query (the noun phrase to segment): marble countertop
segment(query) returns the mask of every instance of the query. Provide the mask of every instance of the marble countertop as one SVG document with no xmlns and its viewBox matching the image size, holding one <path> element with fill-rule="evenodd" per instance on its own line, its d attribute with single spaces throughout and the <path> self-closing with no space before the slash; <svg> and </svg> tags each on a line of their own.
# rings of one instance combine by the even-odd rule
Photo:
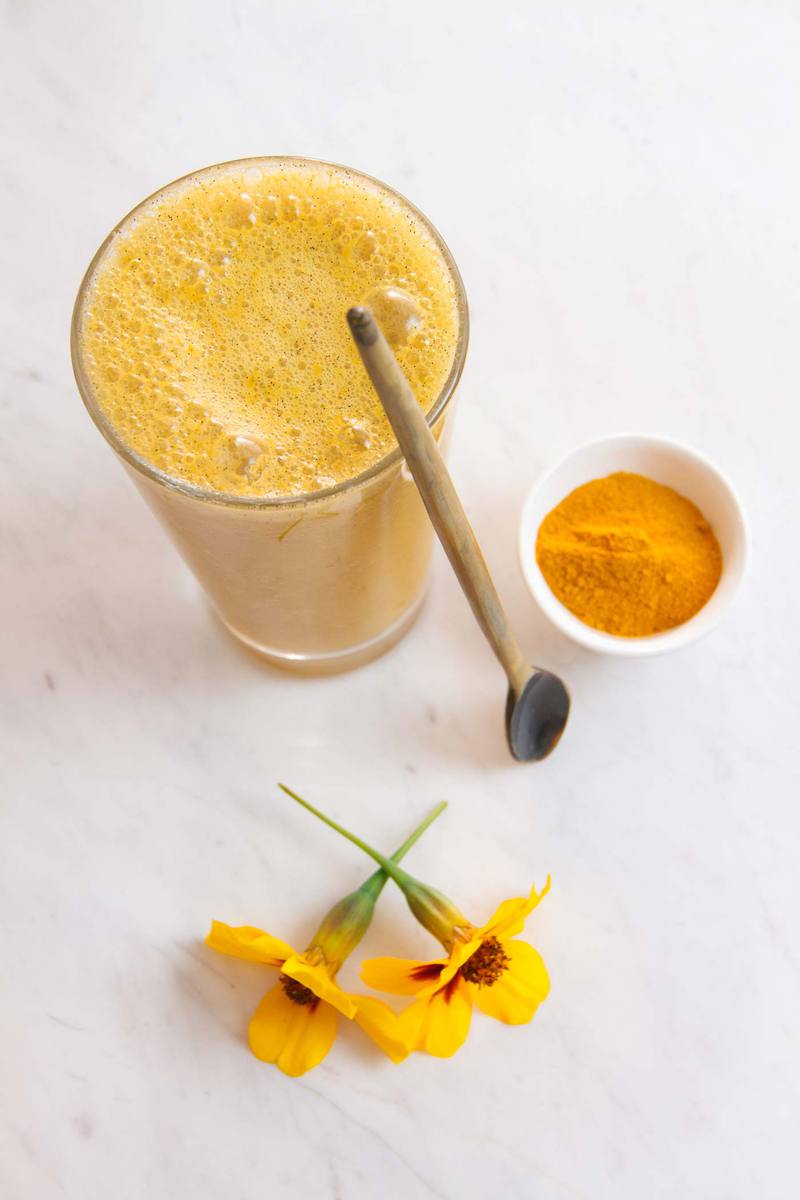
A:
<svg viewBox="0 0 800 1200">
<path fill-rule="evenodd" d="M 0 1005 L 0 1192 L 5 1200 L 209 1200 L 515 1197 L 536 1200 L 783 1200 L 796 1195 L 800 953 L 798 934 L 798 411 L 799 11 L 790 3 L 579 3 L 327 4 L 18 1 L 2 8 L 0 393 L 5 431 L 0 442 L 0 737 L 2 744 L 0 915 L 4 952 Z M 539 767 L 510 762 L 502 736 L 503 681 L 440 554 L 430 599 L 415 630 L 385 659 L 350 675 L 313 681 L 280 675 L 240 650 L 212 619 L 190 578 L 82 410 L 69 370 L 67 332 L 72 299 L 87 261 L 114 221 L 156 186 L 201 164 L 261 152 L 303 153 L 358 165 L 407 192 L 443 231 L 461 267 L 472 304 L 473 335 L 452 449 L 452 471 L 530 656 L 564 673 L 575 695 L 572 722 L 559 752 Z M 451 808 L 410 857 L 408 866 L 458 899 L 475 919 L 552 872 L 553 889 L 528 926 L 552 974 L 552 994 L 529 1028 L 507 1028 L 476 1016 L 467 1045 L 448 1063 L 418 1055 L 396 1068 L 347 1028 L 322 1067 L 295 1082 L 249 1056 L 244 1031 L 268 973 L 203 948 L 209 918 L 258 924 L 301 944 L 323 910 L 365 874 L 357 853 L 278 795 L 281 778 L 384 847 L 395 842 L 442 796 Z M 754 551 L 746 584 L 721 628 L 675 656 L 632 662 L 598 658 L 565 641 L 535 612 L 514 560 L 519 504 L 537 473 L 578 441 L 623 428 L 675 435 L 716 459 L 739 487 L 752 524 Z M 363 949 L 427 956 L 433 944 L 388 889 Z"/>
</svg>

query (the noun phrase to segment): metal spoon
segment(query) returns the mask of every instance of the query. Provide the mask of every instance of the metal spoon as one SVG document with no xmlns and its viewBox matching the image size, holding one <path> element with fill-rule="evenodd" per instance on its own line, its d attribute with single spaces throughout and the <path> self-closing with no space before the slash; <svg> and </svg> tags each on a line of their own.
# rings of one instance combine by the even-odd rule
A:
<svg viewBox="0 0 800 1200">
<path fill-rule="evenodd" d="M 394 355 L 369 309 L 358 305 L 347 312 L 347 320 L 364 365 L 388 417 L 434 527 L 481 628 L 507 676 L 509 685 L 505 716 L 507 739 L 512 756 L 520 762 L 543 759 L 556 746 L 568 718 L 570 699 L 563 682 L 551 672 L 528 664 L 512 631 L 477 542 L 429 425 Z"/>
</svg>

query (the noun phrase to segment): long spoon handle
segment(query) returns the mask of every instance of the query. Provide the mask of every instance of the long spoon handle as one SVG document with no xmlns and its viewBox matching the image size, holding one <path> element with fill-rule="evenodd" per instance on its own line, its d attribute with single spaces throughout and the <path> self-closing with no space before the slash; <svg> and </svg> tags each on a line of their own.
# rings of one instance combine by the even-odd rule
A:
<svg viewBox="0 0 800 1200">
<path fill-rule="evenodd" d="M 369 376 L 385 410 L 434 527 L 477 619 L 496 656 L 504 669 L 514 693 L 519 697 L 532 672 L 512 631 L 474 534 L 457 494 L 433 433 L 392 351 L 368 308 L 358 306 L 347 312 L 349 326 Z"/>
</svg>

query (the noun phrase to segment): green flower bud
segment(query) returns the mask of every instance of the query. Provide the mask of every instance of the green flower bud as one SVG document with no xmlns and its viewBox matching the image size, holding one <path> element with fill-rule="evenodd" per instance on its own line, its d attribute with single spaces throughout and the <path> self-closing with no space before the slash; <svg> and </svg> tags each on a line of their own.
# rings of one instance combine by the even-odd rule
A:
<svg viewBox="0 0 800 1200">
<path fill-rule="evenodd" d="M 468 928 L 470 923 L 450 900 L 437 890 L 406 876 L 401 886 L 410 909 L 415 918 L 449 951 L 453 946 L 459 930 Z"/>
<path fill-rule="evenodd" d="M 337 969 L 360 942 L 369 926 L 373 916 L 378 892 L 368 883 L 336 903 L 325 916 L 311 942 L 311 947 L 319 947 L 329 965 Z"/>
</svg>

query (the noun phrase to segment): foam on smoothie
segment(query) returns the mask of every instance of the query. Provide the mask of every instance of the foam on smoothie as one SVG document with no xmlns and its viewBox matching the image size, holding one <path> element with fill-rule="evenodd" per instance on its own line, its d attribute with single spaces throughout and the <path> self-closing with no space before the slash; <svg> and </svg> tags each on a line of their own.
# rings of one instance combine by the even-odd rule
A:
<svg viewBox="0 0 800 1200">
<path fill-rule="evenodd" d="M 381 323 L 423 408 L 431 408 L 451 370 L 459 329 L 455 287 L 441 252 L 427 227 L 394 198 L 346 169 L 282 163 L 219 168 L 182 182 L 146 205 L 112 242 L 95 271 L 81 318 L 83 359 L 95 396 L 121 439 L 144 459 L 168 474 L 215 491 L 255 496 L 288 495 L 321 489 L 360 474 L 394 448 L 394 438 L 350 338 L 344 314 L 353 303 L 369 303 Z"/>
</svg>

